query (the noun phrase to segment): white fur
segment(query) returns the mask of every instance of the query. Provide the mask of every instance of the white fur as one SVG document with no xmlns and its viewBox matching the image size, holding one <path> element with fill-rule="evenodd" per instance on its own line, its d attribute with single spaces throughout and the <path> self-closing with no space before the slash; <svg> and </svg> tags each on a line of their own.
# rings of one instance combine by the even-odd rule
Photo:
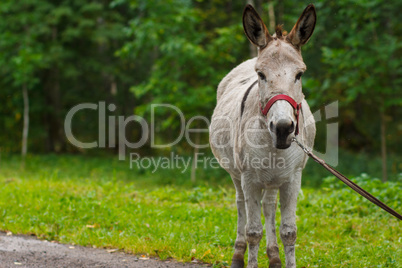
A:
<svg viewBox="0 0 402 268">
<path fill-rule="evenodd" d="M 217 92 L 217 104 L 212 117 L 210 129 L 210 144 L 213 152 L 223 168 L 231 175 L 236 189 L 236 200 L 238 208 L 238 226 L 234 257 L 244 255 L 246 242 L 249 246 L 248 267 L 257 267 L 257 259 L 259 243 L 263 233 L 263 229 L 261 221 L 261 205 L 266 219 L 267 251 L 271 262 L 279 257 L 275 229 L 275 215 L 278 191 L 280 192 L 281 212 L 281 222 L 280 231 L 281 239 L 285 247 L 286 267 L 296 267 L 295 256 L 296 224 L 296 205 L 298 193 L 300 189 L 302 171 L 308 158 L 294 142 L 288 149 L 275 149 L 275 134 L 269 130 L 269 122 L 283 119 L 292 120 L 296 125 L 296 119 L 292 106 L 285 101 L 276 101 L 265 118 L 261 115 L 259 104 L 265 105 L 272 96 L 279 94 L 287 94 L 303 105 L 299 121 L 300 132 L 298 139 L 309 147 L 313 146 L 315 134 L 315 126 L 312 114 L 301 90 L 301 81 L 294 80 L 297 73 L 306 69 L 299 51 L 283 40 L 275 39 L 265 48 L 261 51 L 258 57 L 244 62 L 232 70 L 220 83 Z M 251 90 L 244 104 L 244 111 L 241 116 L 241 104 L 246 91 L 258 78 L 256 70 L 263 72 L 266 76 L 266 81 L 260 80 Z M 253 165 L 248 162 L 264 158 L 272 165 Z M 281 159 L 285 160 L 283 164 L 271 163 Z"/>
</svg>

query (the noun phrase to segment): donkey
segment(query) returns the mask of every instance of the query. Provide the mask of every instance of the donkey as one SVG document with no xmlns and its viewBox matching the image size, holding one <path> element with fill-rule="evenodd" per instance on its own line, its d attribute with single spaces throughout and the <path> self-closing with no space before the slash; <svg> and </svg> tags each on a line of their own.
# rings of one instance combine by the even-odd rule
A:
<svg viewBox="0 0 402 268">
<path fill-rule="evenodd" d="M 210 143 L 213 153 L 223 168 L 231 175 L 236 191 L 236 198 L 238 213 L 237 234 L 231 268 L 244 267 L 244 255 L 248 244 L 248 267 L 258 267 L 257 259 L 259 246 L 263 233 L 263 227 L 261 221 L 261 205 L 265 216 L 267 243 L 267 253 L 269 260 L 269 267 L 282 267 L 276 235 L 275 220 L 278 190 L 279 195 L 281 214 L 280 236 L 284 247 L 287 267 L 296 267 L 295 252 L 296 230 L 296 208 L 297 198 L 301 185 L 301 175 L 308 158 L 301 149 L 291 142 L 295 136 L 309 148 L 313 147 L 316 129 L 314 119 L 302 92 L 301 77 L 306 68 L 302 58 L 300 49 L 309 39 L 314 31 L 316 20 L 315 7 L 310 4 L 305 9 L 290 33 L 286 35 L 280 27 L 276 28 L 275 34 L 271 36 L 262 20 L 251 5 L 246 6 L 243 15 L 243 25 L 246 36 L 258 49 L 258 56 L 242 63 L 231 71 L 220 83 L 217 90 L 217 104 L 212 117 L 210 128 Z"/>
</svg>

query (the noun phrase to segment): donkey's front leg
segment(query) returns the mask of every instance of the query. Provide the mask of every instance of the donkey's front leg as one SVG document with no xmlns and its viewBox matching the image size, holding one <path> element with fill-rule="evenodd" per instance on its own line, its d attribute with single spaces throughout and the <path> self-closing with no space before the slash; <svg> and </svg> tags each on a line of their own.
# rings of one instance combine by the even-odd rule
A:
<svg viewBox="0 0 402 268">
<path fill-rule="evenodd" d="M 263 229 L 261 221 L 261 200 L 262 192 L 261 188 L 251 183 L 249 179 L 242 175 L 242 187 L 244 194 L 245 198 L 247 218 L 246 231 L 246 238 L 249 246 L 248 257 L 248 268 L 258 268 L 258 254 L 259 244 L 263 234 Z"/>
<path fill-rule="evenodd" d="M 280 235 L 284 246 L 286 262 L 286 268 L 296 268 L 295 251 L 295 244 L 297 236 L 296 217 L 296 213 L 297 197 L 300 189 L 301 181 L 301 172 L 297 172 L 294 176 L 294 180 L 281 186 L 280 189 L 281 218 Z"/>
<path fill-rule="evenodd" d="M 233 255 L 232 261 L 231 268 L 244 268 L 244 255 L 247 248 L 246 236 L 245 232 L 246 220 L 246 213 L 244 196 L 241 184 L 240 175 L 238 179 L 232 175 L 232 179 L 234 183 L 236 190 L 236 200 L 238 213 L 237 228 L 237 235 L 235 243 L 235 251 Z"/>
<path fill-rule="evenodd" d="M 281 262 L 279 255 L 279 249 L 277 241 L 276 232 L 275 219 L 277 203 L 277 199 L 278 189 L 271 189 L 273 188 L 264 190 L 263 200 L 262 201 L 263 211 L 265 218 L 266 231 L 267 243 L 267 247 L 266 251 L 269 259 L 269 268 L 278 268 L 282 267 Z"/>
</svg>

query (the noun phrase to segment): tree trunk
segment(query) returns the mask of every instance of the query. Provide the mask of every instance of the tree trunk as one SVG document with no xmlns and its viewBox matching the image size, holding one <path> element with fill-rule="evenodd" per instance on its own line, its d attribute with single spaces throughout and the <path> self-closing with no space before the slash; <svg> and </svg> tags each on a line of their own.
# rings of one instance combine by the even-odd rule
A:
<svg viewBox="0 0 402 268">
<path fill-rule="evenodd" d="M 269 24 L 268 28 L 271 35 L 275 33 L 275 25 L 276 27 L 275 20 L 274 3 L 273 1 L 269 1 L 268 7 L 269 19 Z"/>
<path fill-rule="evenodd" d="M 276 20 L 278 24 L 282 24 L 284 21 L 284 2 L 282 1 L 278 1 L 277 6 L 277 13 Z"/>
<path fill-rule="evenodd" d="M 194 149 L 194 155 L 192 164 L 191 175 L 191 179 L 192 183 L 195 183 L 196 181 L 196 174 L 197 160 L 198 160 L 197 158 L 199 150 L 198 146 L 197 145 Z M 198 145 L 200 141 L 200 132 L 197 132 L 195 133 L 196 137 L 195 136 L 196 141 L 195 144 Z"/>
<path fill-rule="evenodd" d="M 24 106 L 23 117 L 23 124 L 22 143 L 22 150 L 21 152 L 23 161 L 23 165 L 24 165 L 27 152 L 28 137 L 29 125 L 29 99 L 28 92 L 26 84 L 24 84 L 22 89 Z"/>
<path fill-rule="evenodd" d="M 381 145 L 382 165 L 382 181 L 385 182 L 387 181 L 387 161 L 386 142 L 386 118 L 385 111 L 382 110 L 381 113 Z"/>
<path fill-rule="evenodd" d="M 52 66 L 44 72 L 44 87 L 43 85 L 45 99 L 48 109 L 46 112 L 46 117 L 45 121 L 48 135 L 46 143 L 47 151 L 50 152 L 59 152 L 65 149 L 64 131 L 63 126 L 62 111 L 61 107 L 62 105 L 61 101 L 60 84 L 60 70 L 57 62 L 53 62 Z M 51 41 L 57 43 L 58 41 L 58 32 L 57 27 L 53 27 L 52 32 Z"/>
<path fill-rule="evenodd" d="M 53 66 L 53 68 L 46 71 L 44 81 L 44 92 L 46 104 L 48 108 L 46 112 L 46 118 L 45 122 L 47 130 L 47 137 L 46 146 L 48 152 L 59 152 L 63 150 L 65 145 L 63 135 L 63 128 L 61 110 L 61 100 L 60 91 L 59 74 L 59 70 L 57 66 Z"/>
</svg>

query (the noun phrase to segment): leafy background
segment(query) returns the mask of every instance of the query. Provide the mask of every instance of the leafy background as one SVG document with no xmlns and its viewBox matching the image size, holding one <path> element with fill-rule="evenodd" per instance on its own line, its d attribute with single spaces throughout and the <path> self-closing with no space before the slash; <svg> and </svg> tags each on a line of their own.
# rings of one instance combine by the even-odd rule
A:
<svg viewBox="0 0 402 268">
<path fill-rule="evenodd" d="M 23 87 L 27 88 L 30 106 L 30 118 L 28 151 L 32 153 L 66 152 L 87 153 L 73 146 L 66 139 L 62 125 L 67 112 L 78 103 L 103 101 L 116 104 L 116 111 L 107 113 L 112 116 L 137 114 L 149 119 L 150 103 L 168 103 L 181 108 L 187 120 L 196 115 L 211 116 L 215 104 L 216 88 L 220 80 L 232 68 L 252 55 L 249 44 L 242 31 L 241 14 L 246 1 L 198 0 L 139 1 L 129 0 L 101 1 L 17 1 L 5 0 L 0 3 L 0 96 L 2 103 L 0 110 L 0 145 L 2 152 L 20 152 L 23 123 Z M 303 78 L 304 92 L 314 111 L 333 101 L 340 101 L 340 142 L 343 149 L 356 153 L 380 155 L 382 134 L 388 154 L 400 154 L 401 114 L 402 96 L 401 92 L 401 44 L 402 29 L 399 11 L 402 4 L 398 1 L 348 1 L 324 1 L 314 2 L 319 20 L 313 37 L 303 49 L 304 59 L 309 69 Z M 270 22 L 283 25 L 289 31 L 308 2 L 302 1 L 253 1 L 272 33 Z M 179 119 L 168 109 L 158 109 L 157 138 L 161 141 L 173 140 L 179 133 Z M 97 112 L 87 112 L 74 119 L 73 131 L 80 140 L 87 141 L 98 138 Z M 126 133 L 135 140 L 140 135 L 138 126 L 130 125 Z M 169 150 L 180 150 L 191 155 L 191 148 L 184 142 L 178 146 Z M 325 141 L 325 127 L 318 134 L 317 147 Z M 148 154 L 164 154 L 145 145 L 141 150 Z M 394 162 L 390 172 L 395 176 L 402 168 Z M 270 8 L 275 16 L 268 16 Z M 207 140 L 207 135 L 202 135 L 201 140 Z M 110 153 L 116 152 L 116 148 L 111 148 Z M 380 132 L 383 125 L 385 132 Z"/>
</svg>

